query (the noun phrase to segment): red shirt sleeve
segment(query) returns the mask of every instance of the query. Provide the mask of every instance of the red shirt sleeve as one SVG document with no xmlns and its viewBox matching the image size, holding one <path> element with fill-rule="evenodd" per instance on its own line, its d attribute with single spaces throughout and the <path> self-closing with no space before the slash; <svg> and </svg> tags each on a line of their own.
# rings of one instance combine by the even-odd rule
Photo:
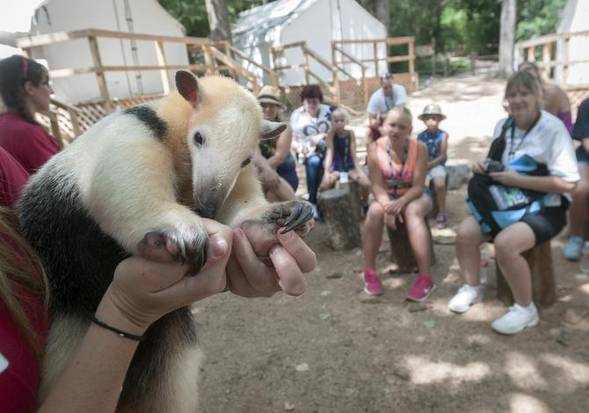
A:
<svg viewBox="0 0 589 413">
<path fill-rule="evenodd" d="M 48 160 L 59 151 L 59 143 L 40 126 L 28 122 L 13 113 L 6 113 L 1 115 L 0 122 L 0 144 L 12 157 L 16 159 L 29 174 L 33 174 Z"/>
<path fill-rule="evenodd" d="M 29 177 L 27 172 L 10 154 L 0 147 L 0 206 L 13 208 L 18 200 L 21 192 Z"/>
</svg>

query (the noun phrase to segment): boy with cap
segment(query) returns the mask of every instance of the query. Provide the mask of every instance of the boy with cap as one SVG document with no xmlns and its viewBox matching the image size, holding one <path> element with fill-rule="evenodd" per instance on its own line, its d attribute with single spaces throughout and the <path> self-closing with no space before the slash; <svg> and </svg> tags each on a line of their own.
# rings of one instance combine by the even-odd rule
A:
<svg viewBox="0 0 589 413">
<path fill-rule="evenodd" d="M 441 229 L 445 228 L 447 220 L 445 211 L 446 205 L 446 177 L 447 173 L 444 165 L 447 159 L 448 134 L 439 128 L 439 123 L 447 117 L 442 112 L 440 106 L 436 104 L 428 104 L 418 118 L 424 122 L 427 129 L 418 134 L 418 140 L 422 142 L 427 146 L 428 152 L 428 170 L 425 184 L 426 188 L 430 188 L 430 183 L 433 179 L 434 189 L 439 211 L 436 217 L 437 226 Z"/>
</svg>

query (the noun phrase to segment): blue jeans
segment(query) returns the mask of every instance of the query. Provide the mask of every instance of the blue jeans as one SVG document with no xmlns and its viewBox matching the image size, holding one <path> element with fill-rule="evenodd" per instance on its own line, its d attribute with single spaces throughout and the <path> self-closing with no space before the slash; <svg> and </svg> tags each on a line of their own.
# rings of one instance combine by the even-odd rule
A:
<svg viewBox="0 0 589 413">
<path fill-rule="evenodd" d="M 309 194 L 309 202 L 317 205 L 317 194 L 319 186 L 320 185 L 323 173 L 323 168 L 322 159 L 318 155 L 315 154 L 308 156 L 305 162 L 306 178 L 307 186 Z"/>
<path fill-rule="evenodd" d="M 277 173 L 288 182 L 295 192 L 297 190 L 299 182 L 298 176 L 296 170 L 296 162 L 293 156 L 289 154 L 285 161 L 277 167 Z"/>
</svg>

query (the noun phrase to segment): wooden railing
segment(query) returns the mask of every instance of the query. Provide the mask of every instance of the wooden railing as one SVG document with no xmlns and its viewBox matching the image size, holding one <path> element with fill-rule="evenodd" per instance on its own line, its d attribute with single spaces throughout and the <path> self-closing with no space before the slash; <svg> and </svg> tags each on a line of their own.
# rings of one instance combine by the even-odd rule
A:
<svg viewBox="0 0 589 413">
<path fill-rule="evenodd" d="M 211 42 L 205 38 L 166 36 L 109 31 L 105 30 L 88 29 L 76 31 L 55 33 L 22 38 L 17 41 L 18 46 L 24 50 L 29 56 L 33 47 L 45 46 L 77 39 L 87 39 L 92 58 L 92 65 L 85 67 L 65 68 L 50 71 L 50 78 L 60 78 L 83 74 L 95 74 L 101 98 L 107 112 L 112 111 L 115 106 L 108 89 L 105 75 L 109 72 L 148 71 L 159 71 L 161 75 L 162 89 L 164 95 L 170 91 L 170 83 L 168 71 L 183 69 L 192 71 L 198 74 L 211 73 L 218 73 L 224 70 L 230 71 L 237 80 L 245 80 L 247 86 L 257 92 L 260 82 L 229 55 L 220 51 L 217 47 L 223 47 L 235 55 L 237 51 L 225 43 L 217 44 Z M 130 40 L 138 40 L 152 42 L 156 53 L 157 65 L 127 65 L 123 66 L 107 65 L 103 63 L 97 39 L 103 38 Z M 163 45 L 167 43 L 185 44 L 188 52 L 204 54 L 205 64 L 168 64 Z M 256 66 L 267 72 L 271 70 L 258 65 Z M 238 56 L 243 59 L 248 59 L 244 56 Z"/>
<path fill-rule="evenodd" d="M 337 89 L 337 85 L 331 85 L 323 80 L 324 79 L 311 69 L 312 60 L 331 73 L 332 81 L 337 77 L 336 73 L 337 69 L 333 65 L 326 61 L 307 47 L 306 42 L 302 41 L 287 44 L 277 47 L 273 47 L 271 50 L 273 66 L 273 71 L 278 72 L 293 69 L 302 68 L 304 72 L 305 84 L 311 84 L 311 77 L 321 86 L 324 91 L 337 101 L 338 97 Z M 299 49 L 303 56 L 303 63 L 290 64 L 280 66 L 278 63 L 279 59 L 287 49 L 298 49 Z"/>
<path fill-rule="evenodd" d="M 270 80 L 270 84 L 275 87 L 279 87 L 279 82 L 278 77 L 275 71 L 264 66 L 249 57 L 239 50 L 233 47 L 230 43 L 226 41 L 216 42 L 214 44 L 218 49 L 223 51 L 226 55 L 231 57 L 233 60 L 238 61 L 240 60 L 244 62 L 255 67 L 263 72 Z M 262 83 L 263 83 L 263 79 L 257 79 Z"/>
<path fill-rule="evenodd" d="M 378 77 L 382 74 L 381 67 L 381 63 L 385 62 L 385 67 L 388 67 L 388 63 L 401 62 L 408 62 L 408 73 L 413 77 L 415 74 L 415 38 L 411 36 L 393 37 L 378 39 L 348 40 L 336 40 L 332 41 L 332 48 L 336 47 L 340 50 L 343 50 L 345 45 L 367 45 L 372 51 L 372 57 L 361 59 L 350 59 L 349 54 L 346 61 L 342 55 L 341 59 L 334 55 L 334 64 L 340 65 L 344 65 L 352 63 L 369 64 L 374 65 L 374 77 Z M 388 50 L 390 46 L 407 46 L 407 51 L 405 55 L 389 55 Z M 379 54 L 379 50 L 385 50 L 384 56 Z"/>
<path fill-rule="evenodd" d="M 571 59 L 570 46 L 571 40 L 575 38 L 589 38 L 589 31 L 581 31 L 577 32 L 556 33 L 516 43 L 519 59 L 518 64 L 524 61 L 535 62 L 542 71 L 544 76 L 550 78 L 554 78 L 565 86 L 569 85 L 569 74 L 570 68 L 574 65 L 585 63 L 589 63 L 589 59 Z"/>
<path fill-rule="evenodd" d="M 346 52 L 334 41 L 332 44 L 332 60 L 333 64 L 338 70 L 346 75 L 348 80 L 358 80 L 362 90 L 363 103 L 367 103 L 369 95 L 368 86 L 366 80 L 366 67 L 357 59 L 352 56 Z M 348 59 L 345 64 L 352 64 L 357 65 L 360 69 L 361 76 L 360 79 L 356 79 L 353 75 L 345 70 L 343 66 L 344 64 L 344 58 Z M 341 92 L 339 88 L 338 86 L 338 92 Z"/>
</svg>

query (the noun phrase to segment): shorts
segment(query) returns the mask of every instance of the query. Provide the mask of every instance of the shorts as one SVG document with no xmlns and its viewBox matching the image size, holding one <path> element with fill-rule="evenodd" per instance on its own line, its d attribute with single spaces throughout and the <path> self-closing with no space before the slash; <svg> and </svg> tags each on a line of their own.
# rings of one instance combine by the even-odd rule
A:
<svg viewBox="0 0 589 413">
<path fill-rule="evenodd" d="M 445 178 L 447 174 L 445 167 L 446 166 L 440 165 L 436 165 L 428 171 L 426 176 L 425 185 L 427 187 L 429 187 L 430 183 L 433 178 L 439 178 L 437 177 Z"/>
<path fill-rule="evenodd" d="M 576 150 L 576 157 L 578 162 L 580 163 L 584 163 L 589 165 L 589 154 L 585 151 L 583 146 L 581 144 Z"/>
<path fill-rule="evenodd" d="M 539 245 L 553 238 L 559 234 L 566 225 L 567 221 L 566 212 L 570 203 L 566 198 L 562 197 L 562 205 L 555 207 L 547 207 L 538 213 L 525 215 L 519 222 L 526 223 L 532 230 L 535 236 L 535 246 Z M 493 237 L 498 234 L 496 232 Z"/>
</svg>

